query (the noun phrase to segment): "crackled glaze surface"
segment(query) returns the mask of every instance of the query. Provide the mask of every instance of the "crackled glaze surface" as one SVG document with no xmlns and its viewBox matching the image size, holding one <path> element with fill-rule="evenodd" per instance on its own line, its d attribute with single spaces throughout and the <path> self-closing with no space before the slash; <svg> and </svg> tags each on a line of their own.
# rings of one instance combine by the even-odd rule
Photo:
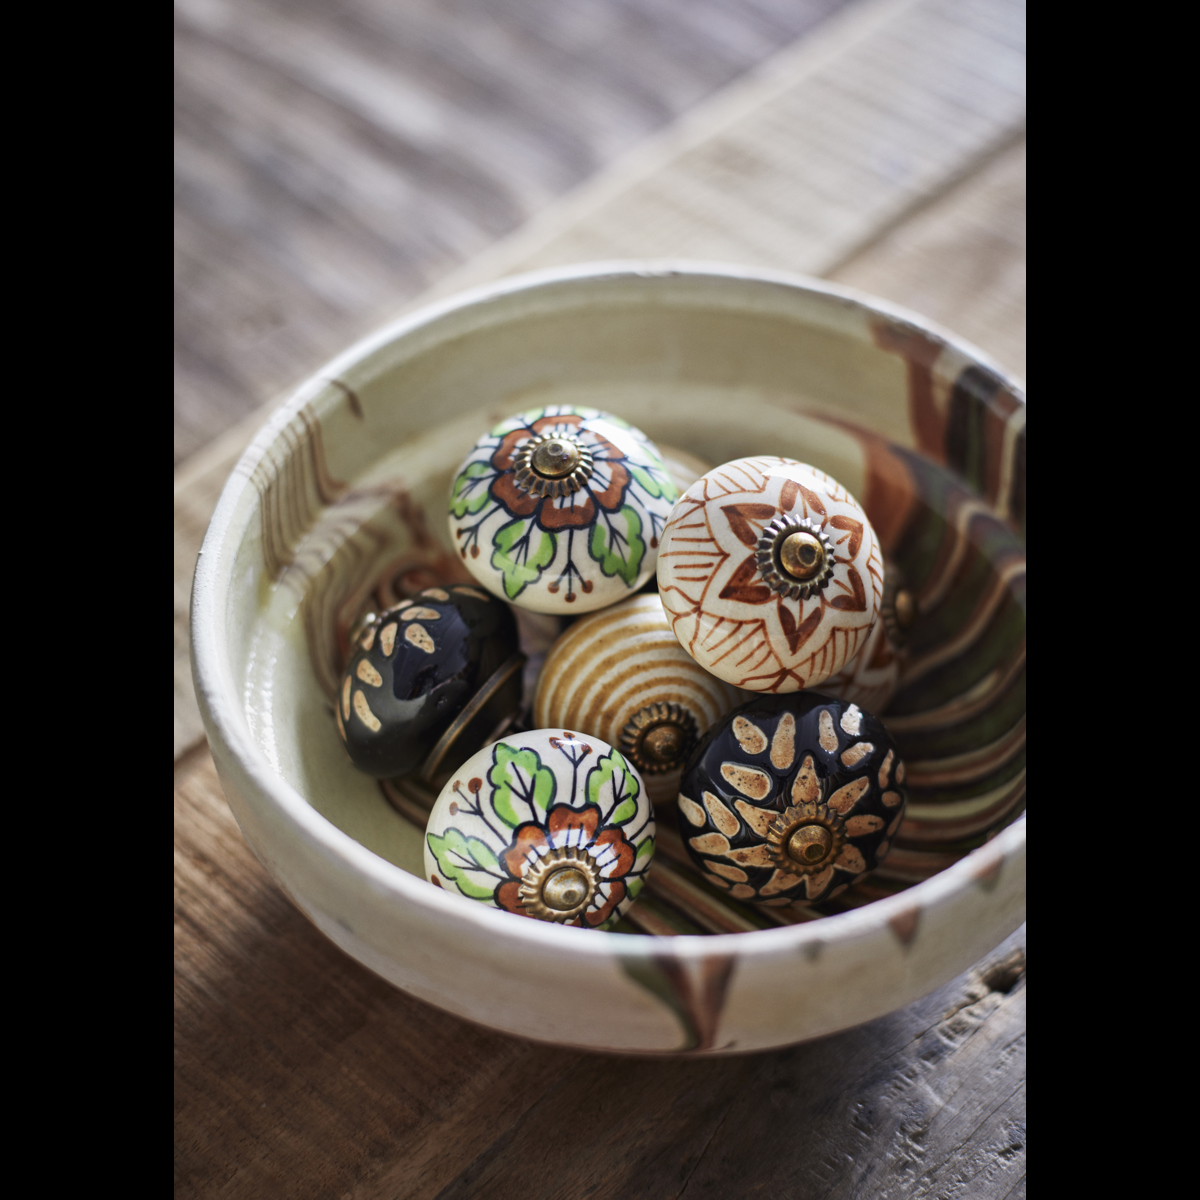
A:
<svg viewBox="0 0 1200 1200">
<path fill-rule="evenodd" d="M 450 534 L 472 576 L 496 595 L 537 612 L 590 611 L 613 604 L 634 593 L 651 576 L 662 530 L 678 492 L 656 448 L 640 431 L 620 419 L 593 409 L 561 406 L 533 410 L 505 420 L 480 439 L 456 472 L 450 499 Z M 568 447 L 575 457 L 555 475 L 540 475 L 530 459 L 531 449 L 549 444 Z"/>
<path fill-rule="evenodd" d="M 515 914 L 587 928 L 607 928 L 619 919 L 641 891 L 655 848 L 655 821 L 640 777 L 623 756 L 601 739 L 565 730 L 536 730 L 513 735 L 485 748 L 464 763 L 438 797 L 429 818 L 425 839 L 425 875 L 435 885 Z"/>
<path fill-rule="evenodd" d="M 811 466 L 786 458 L 752 457 L 731 461 L 705 475 L 687 490 L 672 512 L 664 534 L 658 568 L 659 593 L 677 639 L 705 670 L 750 691 L 790 692 L 817 685 L 839 671 L 861 649 L 878 618 L 883 591 L 883 562 L 876 536 L 861 506 L 840 484 Z M 771 538 L 794 528 L 823 543 L 826 569 L 810 583 L 800 585 L 778 567 L 778 551 L 772 564 Z"/>
<path fill-rule="evenodd" d="M 703 670 L 681 647 L 671 632 L 658 595 L 641 595 L 573 623 L 556 641 L 539 676 L 532 717 L 536 726 L 580 729 L 620 747 L 640 772 L 655 803 L 675 799 L 681 765 L 701 735 L 715 720 L 745 700 L 744 694 Z"/>
<path fill-rule="evenodd" d="M 680 832 L 695 863 L 716 883 L 738 899 L 777 904 L 799 899 L 814 902 L 837 896 L 883 861 L 904 817 L 906 771 L 882 722 L 858 707 L 817 693 L 757 698 L 716 723 L 695 750 L 685 770 L 679 798 Z"/>
<path fill-rule="evenodd" d="M 354 765 L 377 777 L 397 776 L 415 768 L 485 680 L 519 648 L 516 622 L 508 606 L 476 588 L 458 585 L 425 589 L 414 599 L 406 599 L 368 623 L 357 637 L 339 687 L 335 709 L 337 729 Z"/>
</svg>

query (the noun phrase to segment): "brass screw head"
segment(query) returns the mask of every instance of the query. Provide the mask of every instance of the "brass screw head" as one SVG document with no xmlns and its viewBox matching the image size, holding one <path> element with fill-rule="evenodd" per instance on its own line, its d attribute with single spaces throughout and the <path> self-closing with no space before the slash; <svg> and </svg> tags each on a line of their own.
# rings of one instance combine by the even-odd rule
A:
<svg viewBox="0 0 1200 1200">
<path fill-rule="evenodd" d="M 619 736 L 618 747 L 639 771 L 650 774 L 661 774 L 680 766 L 698 739 L 696 719 L 689 710 L 674 702 L 653 702 L 638 710 L 624 726 Z"/>
<path fill-rule="evenodd" d="M 896 592 L 894 604 L 896 620 L 901 629 L 907 629 L 912 623 L 916 615 L 916 607 L 915 600 L 911 592 L 906 589 L 901 589 Z"/>
<path fill-rule="evenodd" d="M 595 861 L 587 851 L 574 845 L 550 850 L 525 870 L 518 892 L 521 904 L 527 914 L 538 919 L 555 922 L 566 922 L 578 917 L 592 900 L 600 884 L 600 873 Z"/>
<path fill-rule="evenodd" d="M 785 598 L 807 600 L 826 587 L 834 576 L 835 560 L 834 548 L 821 528 L 812 521 L 784 514 L 766 524 L 756 544 L 755 561 L 760 577 L 767 586 Z"/>
<path fill-rule="evenodd" d="M 580 463 L 581 455 L 579 446 L 572 440 L 556 438 L 550 438 L 539 444 L 533 451 L 530 464 L 535 472 L 545 478 L 558 479 L 570 474 Z"/>
<path fill-rule="evenodd" d="M 836 858 L 846 840 L 845 826 L 840 816 L 821 803 L 805 803 L 788 807 L 773 820 L 767 830 L 767 846 L 770 856 L 779 868 L 792 874 L 815 874 Z"/>
<path fill-rule="evenodd" d="M 644 735 L 640 747 L 644 755 L 658 764 L 674 765 L 681 756 L 686 738 L 685 731 L 678 725 L 667 723 L 653 728 Z"/>
<path fill-rule="evenodd" d="M 815 577 L 825 570 L 826 562 L 824 547 L 819 539 L 807 531 L 797 531 L 785 538 L 780 546 L 779 552 L 781 566 L 792 578 L 802 581 L 807 581 Z"/>
<path fill-rule="evenodd" d="M 543 884 L 541 898 L 546 907 L 559 913 L 572 911 L 577 908 L 588 898 L 590 890 L 589 881 L 580 869 L 573 866 L 564 866 L 551 874 Z"/>
<path fill-rule="evenodd" d="M 805 825 L 794 831 L 786 842 L 786 852 L 791 859 L 805 866 L 812 866 L 824 860 L 828 855 L 833 843 L 833 837 L 828 829 L 820 825 Z"/>
</svg>

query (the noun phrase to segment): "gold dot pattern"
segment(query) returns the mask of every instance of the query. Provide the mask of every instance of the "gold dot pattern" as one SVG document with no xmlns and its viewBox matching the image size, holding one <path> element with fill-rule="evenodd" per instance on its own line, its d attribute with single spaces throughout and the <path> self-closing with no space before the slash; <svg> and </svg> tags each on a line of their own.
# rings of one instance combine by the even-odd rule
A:
<svg viewBox="0 0 1200 1200">
<path fill-rule="evenodd" d="M 360 681 L 377 688 L 382 686 L 383 680 L 379 673 L 367 659 L 361 659 L 356 666 L 355 674 Z"/>
<path fill-rule="evenodd" d="M 380 644 L 383 654 L 387 657 L 391 657 L 394 647 L 398 626 L 394 623 L 390 623 L 382 629 L 380 636 Z"/>
<path fill-rule="evenodd" d="M 818 739 L 820 747 L 828 754 L 834 754 L 838 747 L 838 740 L 831 714 L 827 709 L 823 709 L 819 716 L 819 732 Z"/>
<path fill-rule="evenodd" d="M 758 754 L 767 748 L 767 738 L 760 728 L 745 718 L 740 716 L 733 721 L 732 730 L 742 749 L 748 754 Z"/>
<path fill-rule="evenodd" d="M 848 767 L 854 767 L 874 751 L 874 745 L 869 742 L 859 742 L 848 748 L 841 756 L 842 763 Z"/>
<path fill-rule="evenodd" d="M 404 633 L 405 640 L 414 646 L 428 654 L 433 654 L 435 650 L 435 643 L 426 629 L 421 624 L 414 624 L 406 627 Z"/>
<path fill-rule="evenodd" d="M 362 691 L 355 691 L 353 697 L 353 710 L 355 714 L 364 725 L 374 733 L 378 733 L 381 728 L 381 723 L 370 708 L 365 695 Z"/>
<path fill-rule="evenodd" d="M 734 763 L 726 762 L 720 768 L 722 776 L 738 791 L 752 799 L 765 800 L 772 790 L 772 780 L 768 774 L 760 770 Z"/>
</svg>

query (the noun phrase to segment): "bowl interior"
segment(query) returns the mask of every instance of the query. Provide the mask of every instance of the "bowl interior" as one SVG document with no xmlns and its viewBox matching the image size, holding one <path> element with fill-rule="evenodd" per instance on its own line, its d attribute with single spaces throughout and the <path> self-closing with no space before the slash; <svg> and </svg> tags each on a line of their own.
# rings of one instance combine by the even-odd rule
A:
<svg viewBox="0 0 1200 1200">
<path fill-rule="evenodd" d="M 331 711 L 348 628 L 372 593 L 467 578 L 449 538 L 445 510 L 452 473 L 481 432 L 507 414 L 545 405 L 586 405 L 616 413 L 657 441 L 714 464 L 750 454 L 775 454 L 805 460 L 842 482 L 861 502 L 920 604 L 904 681 L 886 716 L 910 765 L 910 808 L 890 874 L 875 886 L 896 890 L 938 871 L 1021 811 L 1024 803 L 1024 404 L 1011 382 L 969 349 L 900 315 L 829 288 L 712 271 L 597 272 L 521 284 L 428 312 L 353 349 L 315 379 L 259 440 L 266 451 L 254 465 L 226 615 L 230 666 L 251 735 L 274 771 L 335 826 L 401 870 L 423 878 L 422 830 L 390 807 L 376 782 L 353 769 L 341 749 Z"/>
</svg>

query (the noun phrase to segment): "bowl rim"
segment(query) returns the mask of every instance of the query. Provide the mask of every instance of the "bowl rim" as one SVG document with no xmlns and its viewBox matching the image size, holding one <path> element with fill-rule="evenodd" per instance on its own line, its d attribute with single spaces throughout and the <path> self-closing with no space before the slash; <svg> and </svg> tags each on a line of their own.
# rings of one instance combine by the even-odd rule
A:
<svg viewBox="0 0 1200 1200">
<path fill-rule="evenodd" d="M 614 934 L 525 919 L 449 893 L 391 863 L 338 828 L 274 770 L 250 732 L 223 640 L 231 556 L 223 553 L 240 507 L 255 470 L 302 407 L 329 384 L 398 341 L 461 311 L 498 304 L 513 295 L 550 286 L 664 277 L 710 278 L 740 284 L 755 283 L 813 294 L 877 314 L 925 332 L 995 373 L 1024 406 L 1024 387 L 986 353 L 921 315 L 851 288 L 794 273 L 708 261 L 653 259 L 582 263 L 508 276 L 424 305 L 368 334 L 307 377 L 270 416 L 237 462 L 218 500 L 197 559 L 192 591 L 190 633 L 192 670 L 198 703 L 214 756 L 234 761 L 257 793 L 297 833 L 310 859 L 317 859 L 335 877 L 367 884 L 372 891 L 420 909 L 434 922 L 474 928 L 473 932 L 533 950 L 609 962 L 618 936 L 622 955 L 644 953 L 696 962 L 715 954 L 737 955 L 740 959 L 777 956 L 820 943 L 842 942 L 868 936 L 917 909 L 927 913 L 982 880 L 989 879 L 1026 846 L 1026 813 L 952 865 L 900 892 L 848 911 L 801 924 L 734 933 L 663 937 L 639 933 Z"/>
</svg>

